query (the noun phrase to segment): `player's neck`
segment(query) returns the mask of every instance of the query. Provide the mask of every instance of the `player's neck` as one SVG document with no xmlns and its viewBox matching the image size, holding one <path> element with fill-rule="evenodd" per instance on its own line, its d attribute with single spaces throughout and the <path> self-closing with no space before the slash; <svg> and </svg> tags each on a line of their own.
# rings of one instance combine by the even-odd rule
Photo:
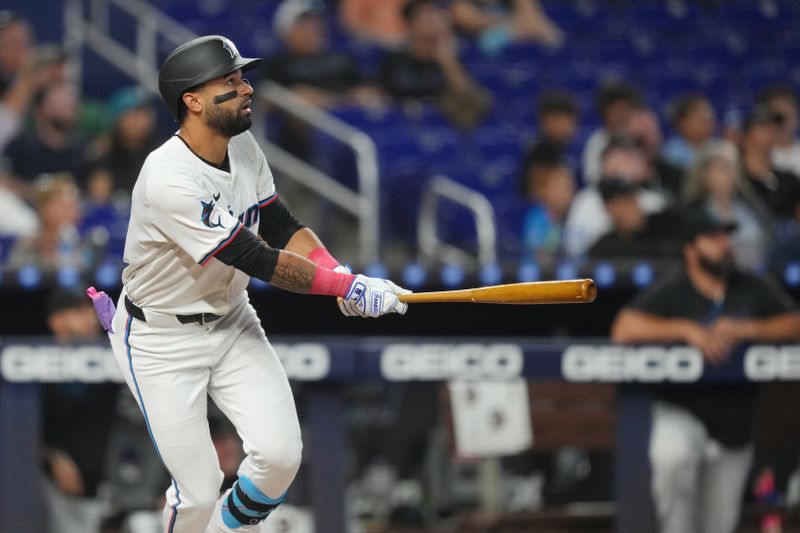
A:
<svg viewBox="0 0 800 533">
<path fill-rule="evenodd" d="M 230 138 L 219 135 L 219 133 L 203 125 L 193 124 L 188 121 L 182 126 L 178 134 L 186 143 L 193 152 L 203 159 L 211 162 L 217 165 L 222 165 L 226 157 Z"/>
</svg>

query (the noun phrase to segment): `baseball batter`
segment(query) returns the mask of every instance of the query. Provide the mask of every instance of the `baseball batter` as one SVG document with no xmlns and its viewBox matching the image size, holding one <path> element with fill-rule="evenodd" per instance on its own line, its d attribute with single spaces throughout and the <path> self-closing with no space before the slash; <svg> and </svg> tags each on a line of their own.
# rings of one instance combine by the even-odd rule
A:
<svg viewBox="0 0 800 533">
<path fill-rule="evenodd" d="M 168 533 L 252 531 L 283 501 L 300 463 L 302 443 L 293 397 L 285 372 L 266 337 L 245 290 L 251 275 L 289 291 L 340 297 L 340 309 L 348 316 L 374 317 L 407 311 L 396 295 L 407 292 L 387 280 L 352 275 L 329 254 L 312 231 L 300 224 L 279 200 L 267 161 L 250 132 L 252 88 L 243 75 L 263 60 L 241 57 L 232 41 L 220 36 L 205 36 L 183 44 L 166 57 L 159 74 L 159 90 L 166 105 L 180 123 L 179 131 L 147 157 L 133 191 L 131 216 L 124 253 L 123 289 L 109 333 L 115 356 L 140 407 L 157 452 L 172 477 L 164 511 L 164 530 Z M 207 393 L 233 423 L 243 441 L 246 454 L 234 487 L 220 497 L 222 475 L 209 432 L 206 409 Z"/>
</svg>

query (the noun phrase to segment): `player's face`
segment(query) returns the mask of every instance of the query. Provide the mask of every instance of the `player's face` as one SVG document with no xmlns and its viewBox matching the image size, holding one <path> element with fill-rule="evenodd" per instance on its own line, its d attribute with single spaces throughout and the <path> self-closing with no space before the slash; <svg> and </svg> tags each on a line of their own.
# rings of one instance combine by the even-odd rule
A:
<svg viewBox="0 0 800 533">
<path fill-rule="evenodd" d="M 206 124 L 222 135 L 229 138 L 248 130 L 252 124 L 251 111 L 253 89 L 243 76 L 241 69 L 232 73 L 208 82 L 203 88 L 204 96 L 207 100 L 204 107 L 208 110 L 205 116 Z M 231 92 L 236 91 L 236 96 L 221 103 L 215 103 L 214 98 Z"/>
</svg>

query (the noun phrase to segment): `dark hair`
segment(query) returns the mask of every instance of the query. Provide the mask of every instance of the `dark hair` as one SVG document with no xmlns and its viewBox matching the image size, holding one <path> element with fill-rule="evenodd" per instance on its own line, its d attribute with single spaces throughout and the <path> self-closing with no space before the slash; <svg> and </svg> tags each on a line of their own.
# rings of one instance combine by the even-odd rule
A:
<svg viewBox="0 0 800 533">
<path fill-rule="evenodd" d="M 548 114 L 563 114 L 573 116 L 577 116 L 579 112 L 578 104 L 573 94 L 566 91 L 556 90 L 544 92 L 538 99 L 536 110 L 539 117 Z"/>
<path fill-rule="evenodd" d="M 612 151 L 622 150 L 623 151 L 633 151 L 641 153 L 644 151 L 641 144 L 633 139 L 626 137 L 619 136 L 611 138 L 604 148 L 601 153 L 601 161 L 605 159 Z"/>
<path fill-rule="evenodd" d="M 202 83 L 191 87 L 182 92 L 178 100 L 177 107 L 177 112 L 176 117 L 179 124 L 183 124 L 184 120 L 185 120 L 189 113 L 188 107 L 187 107 L 182 98 L 185 93 L 190 92 L 194 92 L 198 90 L 203 84 Z"/>
<path fill-rule="evenodd" d="M 670 114 L 670 120 L 673 125 L 674 126 L 683 120 L 702 103 L 708 103 L 708 99 L 703 93 L 697 92 L 692 92 L 681 96 L 673 105 Z"/>
<path fill-rule="evenodd" d="M 183 124 L 184 121 L 188 115 L 188 108 L 182 99 L 182 94 L 177 106 L 177 120 L 179 124 Z"/>
<path fill-rule="evenodd" d="M 779 98 L 786 98 L 791 100 L 794 105 L 797 105 L 797 96 L 793 89 L 786 85 L 772 85 L 762 89 L 759 93 L 757 99 L 757 104 L 768 104 L 773 100 Z"/>
<path fill-rule="evenodd" d="M 639 92 L 632 86 L 623 82 L 612 83 L 599 89 L 596 98 L 596 104 L 597 112 L 602 116 L 609 107 L 619 102 L 625 102 L 635 106 L 641 104 L 641 97 Z"/>
<path fill-rule="evenodd" d="M 407 22 L 412 20 L 416 15 L 419 10 L 424 7 L 430 5 L 434 5 L 433 0 L 410 0 L 403 6 L 402 11 L 402 15 L 403 19 Z"/>
</svg>

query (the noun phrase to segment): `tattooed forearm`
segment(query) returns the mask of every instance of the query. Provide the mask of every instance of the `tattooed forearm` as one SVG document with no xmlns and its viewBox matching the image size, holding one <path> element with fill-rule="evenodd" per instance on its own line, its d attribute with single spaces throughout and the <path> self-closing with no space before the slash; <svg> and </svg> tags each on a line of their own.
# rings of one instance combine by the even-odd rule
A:
<svg viewBox="0 0 800 533">
<path fill-rule="evenodd" d="M 269 282 L 275 286 L 289 291 L 303 293 L 308 293 L 311 288 L 317 266 L 309 260 L 303 257 L 293 253 L 281 251 L 273 274 Z"/>
</svg>

